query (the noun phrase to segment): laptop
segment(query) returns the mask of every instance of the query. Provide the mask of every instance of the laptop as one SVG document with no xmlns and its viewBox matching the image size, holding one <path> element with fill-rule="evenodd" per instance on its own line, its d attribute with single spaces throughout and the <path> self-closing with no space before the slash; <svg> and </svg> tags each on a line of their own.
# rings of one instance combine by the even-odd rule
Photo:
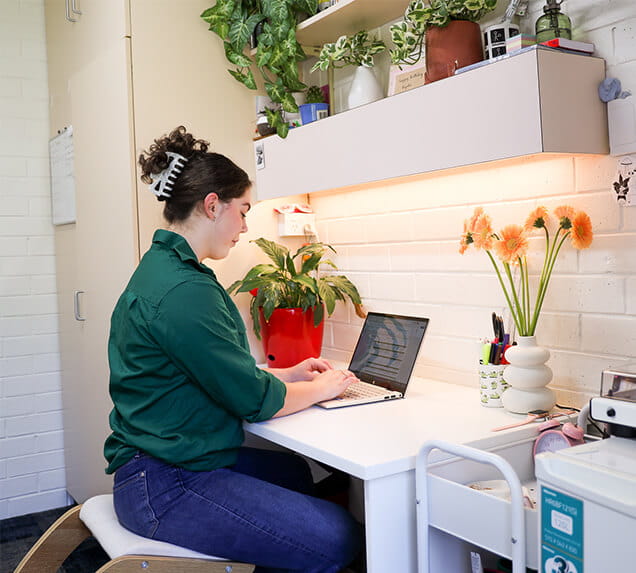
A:
<svg viewBox="0 0 636 573">
<path fill-rule="evenodd" d="M 317 403 L 319 407 L 334 408 L 385 401 L 404 397 L 429 320 L 428 318 L 404 316 L 369 311 L 365 320 L 348 368 L 362 381 L 350 385 L 344 393 L 337 398 Z"/>
</svg>

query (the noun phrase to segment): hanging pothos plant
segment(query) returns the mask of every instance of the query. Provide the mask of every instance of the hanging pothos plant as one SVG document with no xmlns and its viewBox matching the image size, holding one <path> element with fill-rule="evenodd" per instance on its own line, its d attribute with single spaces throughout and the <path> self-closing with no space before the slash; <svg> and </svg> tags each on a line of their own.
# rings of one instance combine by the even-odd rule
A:
<svg viewBox="0 0 636 573">
<path fill-rule="evenodd" d="M 269 124 L 276 129 L 279 136 L 283 138 L 287 135 L 289 127 L 283 116 L 283 112 L 298 113 L 298 108 L 292 93 L 303 91 L 307 86 L 299 80 L 298 63 L 307 57 L 296 39 L 295 32 L 299 14 L 312 15 L 316 13 L 318 0 L 217 0 L 214 5 L 203 12 L 201 16 L 209 25 L 209 29 L 223 39 L 226 59 L 236 67 L 228 70 L 233 77 L 250 89 L 256 90 L 257 86 L 251 67 L 255 65 L 263 77 L 265 90 L 272 102 L 280 104 L 280 108 L 268 116 Z M 256 51 L 250 52 L 250 40 L 258 25 L 261 30 L 257 38 Z"/>
</svg>

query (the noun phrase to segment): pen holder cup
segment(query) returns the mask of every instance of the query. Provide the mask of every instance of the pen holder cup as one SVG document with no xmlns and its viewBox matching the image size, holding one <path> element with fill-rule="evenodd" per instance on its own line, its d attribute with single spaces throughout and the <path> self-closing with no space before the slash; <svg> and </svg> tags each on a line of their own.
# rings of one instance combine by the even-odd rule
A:
<svg viewBox="0 0 636 573">
<path fill-rule="evenodd" d="M 510 385 L 505 381 L 503 376 L 506 365 L 480 364 L 479 369 L 480 399 L 482 406 L 487 407 L 504 407 L 501 398 L 503 393 Z"/>
</svg>

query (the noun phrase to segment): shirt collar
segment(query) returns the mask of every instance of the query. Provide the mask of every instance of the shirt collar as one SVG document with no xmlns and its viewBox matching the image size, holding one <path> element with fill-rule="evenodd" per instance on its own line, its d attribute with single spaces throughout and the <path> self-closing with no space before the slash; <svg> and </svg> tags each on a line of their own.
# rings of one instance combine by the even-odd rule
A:
<svg viewBox="0 0 636 573">
<path fill-rule="evenodd" d="M 182 261 L 192 263 L 205 272 L 214 275 L 212 269 L 200 263 L 191 247 L 185 238 L 181 235 L 172 231 L 161 229 L 157 229 L 153 236 L 152 244 L 159 244 L 175 252 Z"/>
</svg>

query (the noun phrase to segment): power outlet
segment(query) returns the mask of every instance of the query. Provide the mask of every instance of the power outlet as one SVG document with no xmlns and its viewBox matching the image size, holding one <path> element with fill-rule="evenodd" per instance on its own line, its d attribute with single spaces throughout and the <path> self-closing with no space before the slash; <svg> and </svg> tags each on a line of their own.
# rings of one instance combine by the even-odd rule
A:
<svg viewBox="0 0 636 573">
<path fill-rule="evenodd" d="M 315 228 L 315 215 L 312 213 L 279 213 L 279 236 L 283 237 L 290 236 L 304 236 L 307 234 L 311 234 Z"/>
</svg>

